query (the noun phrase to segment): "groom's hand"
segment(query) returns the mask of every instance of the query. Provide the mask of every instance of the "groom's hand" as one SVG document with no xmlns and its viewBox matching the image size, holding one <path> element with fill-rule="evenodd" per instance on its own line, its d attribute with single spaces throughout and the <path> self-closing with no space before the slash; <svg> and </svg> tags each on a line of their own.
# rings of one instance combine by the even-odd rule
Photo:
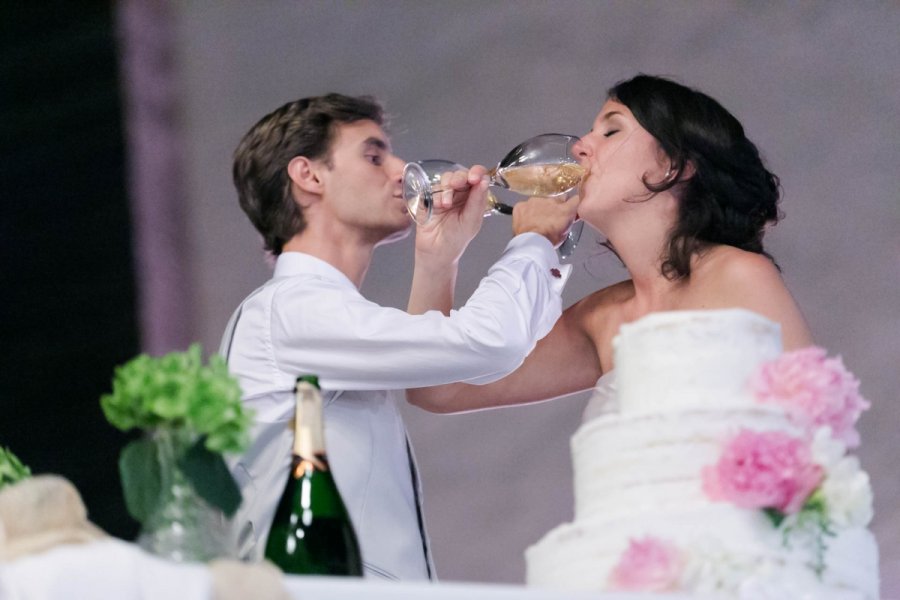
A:
<svg viewBox="0 0 900 600">
<path fill-rule="evenodd" d="M 421 258 L 439 263 L 452 264 L 457 262 L 468 245 L 481 228 L 487 204 L 488 179 L 486 168 L 477 164 L 467 171 L 462 170 L 444 174 L 440 185 L 447 190 L 435 194 L 432 218 L 426 225 L 417 225 L 416 238 L 416 247 L 417 259 Z"/>
</svg>

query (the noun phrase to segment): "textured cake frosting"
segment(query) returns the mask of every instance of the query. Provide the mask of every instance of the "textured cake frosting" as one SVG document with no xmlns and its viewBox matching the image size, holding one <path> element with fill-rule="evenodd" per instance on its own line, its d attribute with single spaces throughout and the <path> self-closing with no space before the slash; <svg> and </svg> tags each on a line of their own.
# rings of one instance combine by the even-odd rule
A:
<svg viewBox="0 0 900 600">
<path fill-rule="evenodd" d="M 784 598 L 801 599 L 878 598 L 877 548 L 870 532 L 862 527 L 844 527 L 828 538 L 823 558 L 807 543 L 789 543 L 763 511 L 740 508 L 729 503 L 710 500 L 704 492 L 701 473 L 720 456 L 723 440 L 742 429 L 802 435 L 781 408 L 757 402 L 746 382 L 762 364 L 781 355 L 780 326 L 746 310 L 657 312 L 622 328 L 614 341 L 615 372 L 605 376 L 607 389 L 604 407 L 593 407 L 598 416 L 583 423 L 572 439 L 575 503 L 574 522 L 557 527 L 526 551 L 528 584 L 600 591 L 611 589 L 610 576 L 631 541 L 653 536 L 686 551 L 692 558 L 676 591 L 683 593 L 706 593 L 728 598 Z M 608 393 L 609 377 L 614 377 L 614 393 Z"/>
</svg>

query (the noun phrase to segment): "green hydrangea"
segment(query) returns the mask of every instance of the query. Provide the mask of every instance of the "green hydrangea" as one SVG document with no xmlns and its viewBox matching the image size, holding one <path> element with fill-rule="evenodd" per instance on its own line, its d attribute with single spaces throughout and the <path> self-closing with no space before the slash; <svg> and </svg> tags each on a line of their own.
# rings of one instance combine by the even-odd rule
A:
<svg viewBox="0 0 900 600">
<path fill-rule="evenodd" d="M 31 470 L 26 466 L 7 448 L 0 447 L 0 488 L 10 485 L 27 478 L 31 476 Z"/>
<path fill-rule="evenodd" d="M 245 449 L 248 442 L 251 415 L 241 402 L 241 390 L 235 378 L 231 376 L 223 359 L 217 355 L 212 356 L 207 365 L 203 365 L 200 344 L 194 344 L 185 352 L 173 352 L 158 358 L 142 354 L 115 369 L 112 385 L 112 392 L 101 397 L 101 405 L 108 421 L 123 432 L 135 428 L 150 430 L 162 427 L 189 431 L 204 437 L 206 447 L 213 452 L 239 453 Z"/>
</svg>

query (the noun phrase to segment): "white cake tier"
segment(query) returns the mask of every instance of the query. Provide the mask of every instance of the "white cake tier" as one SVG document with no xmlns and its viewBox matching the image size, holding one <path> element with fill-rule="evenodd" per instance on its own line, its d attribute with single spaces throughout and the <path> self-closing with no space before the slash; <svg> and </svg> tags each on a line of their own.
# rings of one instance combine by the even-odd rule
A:
<svg viewBox="0 0 900 600">
<path fill-rule="evenodd" d="M 811 551 L 802 545 L 784 546 L 781 535 L 761 512 L 742 510 L 723 504 L 695 511 L 662 511 L 624 519 L 594 518 L 560 526 L 552 530 L 538 543 L 525 551 L 528 585 L 549 586 L 575 590 L 605 590 L 610 574 L 631 540 L 651 536 L 676 545 L 685 553 L 687 585 L 697 593 L 719 593 L 723 597 L 759 600 L 779 598 L 792 600 L 873 599 L 878 598 L 877 565 L 877 549 L 873 536 L 865 529 L 849 529 L 827 538 L 826 567 L 820 581 L 807 564 L 811 557 Z"/>
<path fill-rule="evenodd" d="M 782 351 L 779 325 L 755 313 L 741 309 L 707 311 L 681 311 L 653 313 L 633 323 L 623 325 L 613 342 L 615 359 L 619 410 L 623 414 L 681 410 L 685 408 L 745 406 L 753 402 L 745 386 L 748 376 L 762 363 L 777 357 Z"/>
<path fill-rule="evenodd" d="M 661 510 L 691 510 L 711 505 L 702 490 L 702 470 L 719 460 L 723 443 L 742 428 L 763 431 L 779 430 L 798 435 L 798 430 L 790 424 L 782 411 L 767 407 L 754 407 L 737 410 L 694 410 L 675 413 L 657 413 L 627 416 L 607 415 L 585 423 L 574 435 L 571 442 L 574 474 L 575 519 L 589 518 L 594 515 L 605 515 L 609 519 Z"/>
</svg>

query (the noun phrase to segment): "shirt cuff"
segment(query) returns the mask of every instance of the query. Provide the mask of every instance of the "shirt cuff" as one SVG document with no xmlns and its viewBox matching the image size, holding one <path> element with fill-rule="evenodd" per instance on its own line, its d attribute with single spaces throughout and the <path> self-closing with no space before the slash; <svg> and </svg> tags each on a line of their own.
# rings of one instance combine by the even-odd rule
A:
<svg viewBox="0 0 900 600">
<path fill-rule="evenodd" d="M 552 287 L 557 293 L 561 293 L 572 271 L 572 264 L 562 264 L 554 247 L 546 237 L 534 232 L 525 232 L 512 238 L 504 250 L 503 257 L 512 256 L 525 257 L 535 262 L 540 267 L 540 271 L 548 275 Z"/>
</svg>

